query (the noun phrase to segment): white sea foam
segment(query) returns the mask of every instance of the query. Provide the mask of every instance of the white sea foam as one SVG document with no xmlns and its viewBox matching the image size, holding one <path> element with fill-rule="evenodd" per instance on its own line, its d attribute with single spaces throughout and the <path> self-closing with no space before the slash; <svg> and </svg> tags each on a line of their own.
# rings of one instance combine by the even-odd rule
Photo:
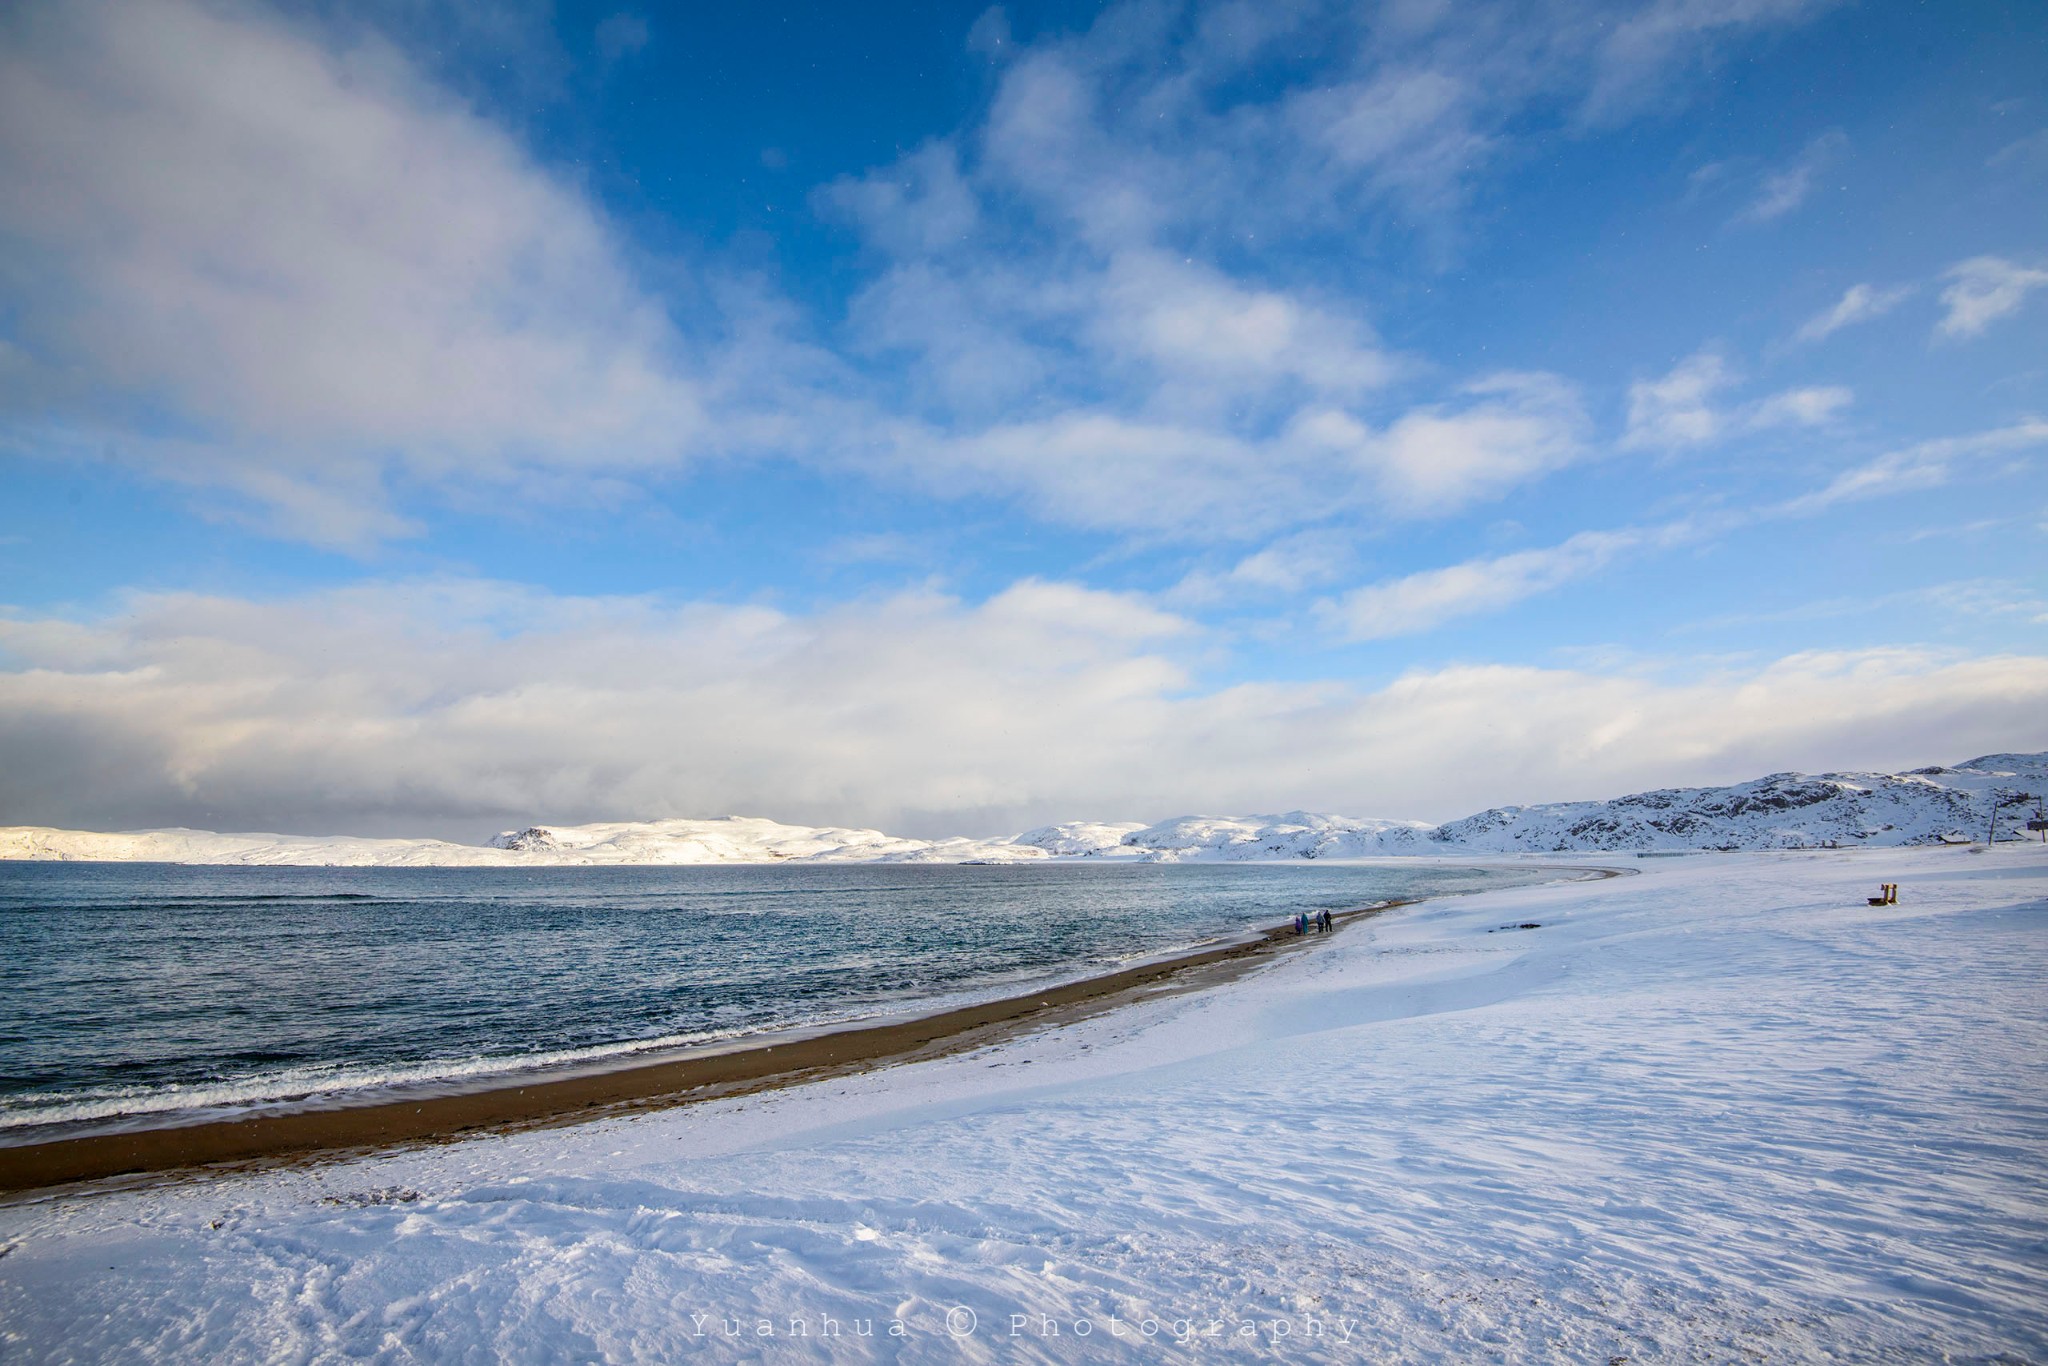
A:
<svg viewBox="0 0 2048 1366">
<path fill-rule="evenodd" d="M 624 1060 L 655 1051 L 716 1043 L 743 1036 L 747 1031 L 729 1030 L 679 1034 L 620 1043 L 513 1056 L 434 1060 L 410 1065 L 375 1067 L 328 1064 L 280 1069 L 232 1081 L 149 1087 L 108 1087 L 0 1098 L 0 1146 L 41 1137 L 20 1130 L 107 1120 L 138 1120 L 177 1116 L 188 1121 L 313 1101 L 324 1105 L 372 1102 L 380 1091 L 448 1085 L 500 1077 L 510 1077 L 540 1069 Z"/>
</svg>

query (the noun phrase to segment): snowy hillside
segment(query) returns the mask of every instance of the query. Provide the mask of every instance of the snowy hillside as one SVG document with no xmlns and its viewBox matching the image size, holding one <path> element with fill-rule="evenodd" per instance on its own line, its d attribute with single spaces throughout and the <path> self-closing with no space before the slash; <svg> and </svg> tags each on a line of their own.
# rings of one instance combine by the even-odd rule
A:
<svg viewBox="0 0 2048 1366">
<path fill-rule="evenodd" d="M 1603 801 L 1496 808 L 1443 825 L 1293 812 L 1280 816 L 1184 817 L 1125 833 L 1116 843 L 1085 850 L 1071 840 L 1061 853 L 1157 860 L 1257 860 L 1473 853 L 1734 850 L 1938 844 L 1985 837 L 1992 791 L 2048 795 L 2048 754 L 2002 754 L 1897 775 L 1880 773 L 1778 774 L 1726 787 L 1655 790 Z M 2022 837 L 2032 807 L 2012 806 L 2000 812 L 2000 839 Z"/>
<path fill-rule="evenodd" d="M 1189 859 L 1254 860 L 1363 857 L 1396 854 L 1445 852 L 1431 844 L 1436 828 L 1425 823 L 1375 819 L 1353 819 L 1298 811 L 1278 816 L 1222 817 L 1190 816 L 1171 820 L 1134 832 L 1125 838 L 1123 852 L 1165 862 Z"/>
<path fill-rule="evenodd" d="M 0 828 L 0 860 L 136 862 L 224 865 L 428 866 L 513 865 L 521 861 L 497 850 L 428 839 L 384 839 L 256 834 L 225 834 L 176 828 L 136 832 L 108 833 L 29 827 Z"/>
<path fill-rule="evenodd" d="M 998 838 L 908 839 L 870 829 L 796 826 L 743 817 L 531 827 L 503 833 L 480 847 L 427 839 L 377 839 L 167 830 L 114 834 L 25 827 L 0 828 L 0 860 L 156 861 L 181 863 L 426 866 L 681 865 L 778 862 L 1009 862 L 1053 858 L 1146 861 L 1243 861 L 1517 853 L 1664 852 L 1938 844 L 1984 838 L 1993 792 L 2048 795 L 2048 753 L 1987 755 L 1956 766 L 1887 773 L 1776 774 L 1731 786 L 1655 790 L 1607 800 L 1493 808 L 1443 825 L 1298 812 L 1261 816 L 1185 816 L 1151 825 L 1072 821 Z M 2021 837 L 2032 807 L 2008 806 L 2000 814 L 2000 839 Z"/>
<path fill-rule="evenodd" d="M 530 828 L 502 834 L 489 841 L 491 848 L 526 855 L 526 861 L 560 863 L 695 864 L 794 860 L 868 862 L 940 861 L 963 862 L 1045 857 L 1045 850 L 1021 848 L 1012 839 L 974 840 L 961 838 L 931 841 L 895 837 L 873 829 L 791 826 L 764 819 L 731 816 L 709 820 L 677 819 L 649 822 Z"/>
<path fill-rule="evenodd" d="M 843 862 L 943 862 L 1008 861 L 1048 857 L 1046 850 L 1021 846 L 1011 840 L 910 840 L 867 829 L 792 826 L 762 819 L 725 818 L 529 828 L 502 833 L 481 847 L 430 839 L 384 839 L 216 833 L 178 829 L 112 834 L 27 827 L 0 828 L 0 860 L 77 861 L 138 861 L 226 865 L 471 866 L 686 865 L 790 861 Z"/>
<path fill-rule="evenodd" d="M 1983 756 L 1952 768 L 1935 767 L 1895 773 L 1778 774 L 1726 787 L 1654 790 L 1607 801 L 1496 808 L 1440 827 L 1430 837 L 1442 847 L 1476 851 L 1582 852 L 1606 850 L 1656 851 L 1777 849 L 1840 846 L 1898 847 L 1984 839 L 1988 829 L 1992 794 L 2048 794 L 2048 754 Z M 2025 837 L 2032 804 L 2001 809 L 1999 839 Z"/>
<path fill-rule="evenodd" d="M 1812 776 L 1787 772 L 1728 787 L 1656 790 L 1607 801 L 1498 808 L 1442 826 L 1433 838 L 1462 849 L 1551 851 L 1811 848 L 1830 845 L 1902 846 L 1983 839 L 1989 826 L 1990 794 L 1995 788 L 2040 795 L 2048 767 L 2043 755 L 1986 756 L 1955 768 L 1920 769 L 1906 774 L 1843 773 Z M 2001 836 L 2021 835 L 2032 808 L 2009 807 L 2001 815 Z"/>
<path fill-rule="evenodd" d="M 1054 856 L 1094 856 L 1123 849 L 1127 839 L 1146 829 L 1142 822 L 1119 823 L 1068 822 L 1036 828 L 1015 836 L 1017 846 L 1034 848 Z"/>
</svg>

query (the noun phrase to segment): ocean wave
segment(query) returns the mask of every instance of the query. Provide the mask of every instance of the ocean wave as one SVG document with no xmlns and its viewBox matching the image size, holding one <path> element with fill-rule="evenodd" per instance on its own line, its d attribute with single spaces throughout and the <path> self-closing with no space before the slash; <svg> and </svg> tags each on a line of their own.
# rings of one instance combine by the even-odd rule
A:
<svg viewBox="0 0 2048 1366">
<path fill-rule="evenodd" d="M 66 1091 L 0 1096 L 0 1147 L 13 1130 L 131 1118 L 251 1110 L 309 1102 L 368 1102 L 377 1091 L 515 1076 L 531 1071 L 628 1058 L 636 1054 L 728 1041 L 758 1031 L 731 1029 L 698 1031 L 618 1043 L 524 1054 L 379 1065 L 315 1064 L 220 1081 L 152 1086 L 97 1087 Z"/>
</svg>

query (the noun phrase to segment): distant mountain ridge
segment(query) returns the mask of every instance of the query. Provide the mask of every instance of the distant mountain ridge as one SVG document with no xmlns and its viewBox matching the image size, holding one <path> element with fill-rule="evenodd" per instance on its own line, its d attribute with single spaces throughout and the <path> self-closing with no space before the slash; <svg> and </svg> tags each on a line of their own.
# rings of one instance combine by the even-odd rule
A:
<svg viewBox="0 0 2048 1366">
<path fill-rule="evenodd" d="M 174 863 L 369 866 L 687 865 L 786 862 L 1017 862 L 1041 860 L 1236 861 L 1523 853 L 1677 852 L 1922 845 L 1984 838 L 1994 793 L 2048 796 L 2048 753 L 2003 753 L 1900 773 L 1780 773 L 1729 786 L 1659 789 L 1607 800 L 1496 807 L 1443 825 L 1298 812 L 1262 816 L 1187 816 L 1155 824 L 1068 822 L 998 838 L 909 839 L 861 828 L 794 826 L 747 817 L 525 827 L 476 846 L 436 840 L 234 834 L 182 830 L 106 833 L 27 827 L 0 828 L 0 860 L 157 861 Z M 1999 812 L 1999 839 L 2024 837 L 2032 803 Z"/>
</svg>

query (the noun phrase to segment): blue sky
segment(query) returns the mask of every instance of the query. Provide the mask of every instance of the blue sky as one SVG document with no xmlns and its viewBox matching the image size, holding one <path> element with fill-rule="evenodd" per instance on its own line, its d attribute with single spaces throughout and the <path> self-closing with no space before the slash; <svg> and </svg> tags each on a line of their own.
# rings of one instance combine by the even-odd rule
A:
<svg viewBox="0 0 2048 1366">
<path fill-rule="evenodd" d="M 480 833 L 514 822 L 744 813 L 980 833 L 1041 821 L 1298 807 L 1416 817 L 1781 769 L 1903 765 L 2048 744 L 2048 575 L 2048 11 L 2026 2 L 1936 6 L 1796 0 L 645 7 L 147 3 L 14 6 L 0 25 L 0 455 L 0 822 Z"/>
</svg>

